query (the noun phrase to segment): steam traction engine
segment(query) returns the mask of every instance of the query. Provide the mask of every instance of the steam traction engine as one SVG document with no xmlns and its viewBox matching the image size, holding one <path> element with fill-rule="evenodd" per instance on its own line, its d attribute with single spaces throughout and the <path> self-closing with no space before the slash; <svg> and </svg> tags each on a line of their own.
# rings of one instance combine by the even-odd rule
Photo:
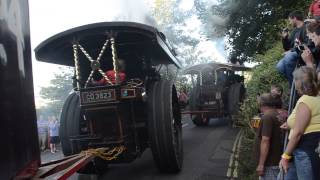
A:
<svg viewBox="0 0 320 180">
<path fill-rule="evenodd" d="M 180 64 L 163 34 L 152 27 L 142 24 L 127 22 L 107 22 L 87 25 L 68 30 L 52 37 L 41 43 L 36 49 L 36 58 L 40 61 L 75 67 L 73 81 L 74 91 L 69 95 L 64 104 L 61 115 L 60 135 L 63 153 L 68 156 L 92 148 L 104 148 L 109 151 L 101 151 L 99 156 L 93 159 L 92 164 L 95 169 L 102 169 L 111 163 L 118 163 L 131 162 L 142 154 L 146 148 L 150 147 L 157 167 L 164 172 L 177 172 L 181 170 L 183 161 L 181 117 L 174 80 Z"/>
</svg>

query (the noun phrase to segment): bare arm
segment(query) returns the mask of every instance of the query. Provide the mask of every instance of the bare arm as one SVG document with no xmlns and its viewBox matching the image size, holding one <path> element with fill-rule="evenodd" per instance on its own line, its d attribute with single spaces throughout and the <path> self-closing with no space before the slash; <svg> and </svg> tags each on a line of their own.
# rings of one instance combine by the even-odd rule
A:
<svg viewBox="0 0 320 180">
<path fill-rule="evenodd" d="M 297 108 L 296 119 L 296 121 L 293 129 L 292 130 L 292 134 L 285 151 L 286 154 L 291 155 L 293 151 L 297 145 L 306 128 L 310 122 L 311 118 L 311 111 L 306 104 L 302 103 L 300 103 Z"/>
<path fill-rule="evenodd" d="M 266 136 L 262 136 L 261 144 L 260 145 L 260 149 L 259 164 L 260 165 L 264 166 L 266 160 L 268 155 L 270 144 L 270 138 Z"/>
<path fill-rule="evenodd" d="M 262 136 L 260 147 L 260 150 L 259 163 L 256 169 L 257 175 L 259 176 L 263 176 L 264 174 L 265 167 L 264 166 L 266 160 L 269 152 L 270 142 L 270 137 L 266 136 Z"/>
<path fill-rule="evenodd" d="M 306 46 L 305 45 L 305 49 L 301 55 L 301 56 L 303 60 L 306 64 L 306 66 L 310 67 L 315 69 L 314 63 L 312 62 L 314 62 L 314 58 L 313 57 L 310 49 Z"/>
</svg>

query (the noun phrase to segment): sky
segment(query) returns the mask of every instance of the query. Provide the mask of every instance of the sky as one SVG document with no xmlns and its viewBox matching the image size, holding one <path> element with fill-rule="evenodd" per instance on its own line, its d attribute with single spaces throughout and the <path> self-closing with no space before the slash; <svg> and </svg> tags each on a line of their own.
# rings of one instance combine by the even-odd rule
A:
<svg viewBox="0 0 320 180">
<path fill-rule="evenodd" d="M 122 15 L 122 19 L 134 18 L 138 21 L 141 17 L 138 16 L 142 13 L 133 13 L 141 10 L 139 9 L 132 9 L 129 11 L 125 9 L 125 6 L 135 7 L 138 6 L 145 9 L 145 4 L 136 4 L 137 2 L 133 1 L 105 0 L 58 0 L 29 0 L 30 21 L 31 39 L 31 46 L 33 50 L 43 41 L 52 36 L 58 33 L 77 26 L 98 22 L 111 21 L 117 16 Z M 32 52 L 33 57 L 33 71 L 36 105 L 40 105 L 42 103 L 39 95 L 40 87 L 47 86 L 49 85 L 49 80 L 53 78 L 54 74 L 59 72 L 59 66 L 47 63 L 40 62 L 35 60 L 34 52 Z M 127 14 L 121 13 L 125 10 Z M 129 4 L 136 3 L 133 6 Z"/>
<path fill-rule="evenodd" d="M 153 2 L 153 0 L 53 0 L 29 0 L 30 21 L 31 39 L 31 47 L 33 49 L 43 41 L 52 36 L 58 33 L 77 26 L 98 22 L 108 21 L 112 21 L 116 19 L 139 22 L 143 23 L 146 14 L 150 14 L 150 6 Z M 59 66 L 41 62 L 35 60 L 34 53 L 33 51 L 33 71 L 36 105 L 40 105 L 43 103 L 39 95 L 40 87 L 48 86 L 50 79 L 52 79 L 55 72 L 59 72 Z M 201 49 L 208 49 L 209 46 L 212 51 L 205 51 L 205 56 L 211 56 L 215 59 L 225 59 L 225 55 L 221 54 L 221 50 L 213 49 L 216 45 L 222 41 L 216 42 L 205 41 L 199 44 Z M 194 30 L 199 24 L 201 22 L 192 16 L 187 22 L 187 29 Z M 190 10 L 193 6 L 193 1 L 189 0 L 182 0 L 180 7 L 185 10 Z"/>
</svg>

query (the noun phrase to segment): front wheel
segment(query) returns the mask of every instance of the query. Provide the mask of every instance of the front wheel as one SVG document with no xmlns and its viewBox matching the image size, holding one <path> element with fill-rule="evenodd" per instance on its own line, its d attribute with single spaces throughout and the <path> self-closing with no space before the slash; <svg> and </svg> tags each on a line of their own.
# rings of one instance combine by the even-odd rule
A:
<svg viewBox="0 0 320 180">
<path fill-rule="evenodd" d="M 148 91 L 148 126 L 150 143 L 153 156 L 155 162 L 159 170 L 163 172 L 170 172 L 172 173 L 180 171 L 182 167 L 183 157 L 182 134 L 181 115 L 180 108 L 175 87 L 172 83 L 166 80 L 161 80 L 150 84 Z"/>
<path fill-rule="evenodd" d="M 67 156 L 78 153 L 79 152 L 74 152 L 71 143 L 70 139 L 72 136 L 76 136 L 80 135 L 80 122 L 84 120 L 81 114 L 80 101 L 80 97 L 75 91 L 68 96 L 63 106 L 62 111 L 60 118 L 60 137 L 61 141 L 62 151 L 65 156 Z M 102 174 L 107 170 L 108 166 L 108 162 L 104 160 L 97 157 L 77 172 L 79 173 L 88 174 Z"/>
<path fill-rule="evenodd" d="M 68 156 L 73 154 L 76 153 L 72 151 L 70 137 L 79 135 L 80 133 L 80 123 L 81 119 L 80 100 L 79 95 L 75 92 L 74 92 L 69 95 L 64 103 L 61 114 L 60 119 L 60 130 L 59 135 L 61 140 L 61 144 L 63 155 Z"/>
</svg>

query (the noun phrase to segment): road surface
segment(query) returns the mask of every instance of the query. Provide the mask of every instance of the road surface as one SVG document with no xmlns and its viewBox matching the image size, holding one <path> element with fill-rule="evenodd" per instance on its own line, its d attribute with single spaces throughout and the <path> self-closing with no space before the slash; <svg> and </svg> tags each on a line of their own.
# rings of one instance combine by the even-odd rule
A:
<svg viewBox="0 0 320 180">
<path fill-rule="evenodd" d="M 177 174 L 163 174 L 159 173 L 153 161 L 152 155 L 149 149 L 143 153 L 142 157 L 129 164 L 110 165 L 108 171 L 100 177 L 97 177 L 85 175 L 75 175 L 70 179 L 88 179 L 111 180 L 214 180 L 227 179 L 227 171 L 234 142 L 238 133 L 238 129 L 231 128 L 227 123 L 219 119 L 212 119 L 207 127 L 195 127 L 189 117 L 190 116 L 185 116 L 183 122 L 183 134 L 184 156 L 184 162 L 182 171 Z M 60 157 L 59 153 L 54 156 Z"/>
</svg>

